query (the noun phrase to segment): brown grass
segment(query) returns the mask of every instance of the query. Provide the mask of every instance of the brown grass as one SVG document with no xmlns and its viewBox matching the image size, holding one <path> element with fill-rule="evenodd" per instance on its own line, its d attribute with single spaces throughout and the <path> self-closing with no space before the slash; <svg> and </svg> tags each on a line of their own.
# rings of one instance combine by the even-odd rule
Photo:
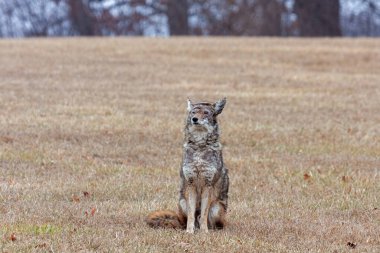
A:
<svg viewBox="0 0 380 253">
<path fill-rule="evenodd" d="M 368 39 L 311 40 L 289 39 L 224 39 L 220 38 L 134 39 L 91 39 L 5 40 L 0 42 L 0 252 L 81 252 L 304 252 L 380 252 L 380 41 Z M 142 220 L 149 211 L 166 208 L 175 209 L 177 204 L 178 172 L 181 160 L 182 131 L 186 110 L 186 96 L 198 100 L 215 100 L 227 95 L 227 105 L 220 119 L 225 161 L 230 169 L 230 205 L 227 228 L 222 231 L 191 235 L 182 231 L 150 229 Z"/>
</svg>

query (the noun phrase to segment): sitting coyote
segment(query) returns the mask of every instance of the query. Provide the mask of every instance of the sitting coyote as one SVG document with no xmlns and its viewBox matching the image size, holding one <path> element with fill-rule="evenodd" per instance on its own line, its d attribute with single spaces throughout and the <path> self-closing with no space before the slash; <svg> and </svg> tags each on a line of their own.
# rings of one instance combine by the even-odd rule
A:
<svg viewBox="0 0 380 253">
<path fill-rule="evenodd" d="M 185 137 L 183 149 L 183 159 L 180 171 L 180 188 L 178 208 L 178 213 L 169 210 L 157 211 L 150 213 L 145 221 L 152 227 L 175 228 L 186 229 L 187 232 L 194 233 L 194 228 L 200 228 L 201 231 L 208 232 L 208 229 L 222 229 L 225 225 L 225 218 L 227 207 L 229 182 L 228 171 L 223 162 L 222 151 L 222 146 L 219 141 L 219 132 L 217 120 L 217 116 L 221 113 L 226 103 L 226 97 L 213 104 L 204 102 L 200 103 L 193 103 L 188 99 L 188 115 L 185 130 Z"/>
</svg>

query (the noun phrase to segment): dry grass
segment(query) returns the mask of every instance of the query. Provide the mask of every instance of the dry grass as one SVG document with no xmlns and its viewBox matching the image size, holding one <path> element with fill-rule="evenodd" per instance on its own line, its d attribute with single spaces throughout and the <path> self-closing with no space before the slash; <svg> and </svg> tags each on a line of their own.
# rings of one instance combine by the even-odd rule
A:
<svg viewBox="0 0 380 253">
<path fill-rule="evenodd" d="M 7 252 L 82 252 L 94 251 L 107 252 L 380 252 L 380 41 L 367 39 L 313 40 L 283 39 L 121 39 L 92 39 L 0 40 L 0 251 Z M 149 211 L 165 208 L 176 209 L 178 182 L 178 171 L 181 159 L 182 134 L 187 96 L 199 100 L 212 100 L 228 96 L 227 106 L 220 119 L 225 160 L 231 177 L 229 223 L 225 230 L 211 233 L 190 235 L 182 231 L 150 229 L 142 221 Z M 356 245 L 355 249 L 349 246 L 349 242 Z"/>
</svg>

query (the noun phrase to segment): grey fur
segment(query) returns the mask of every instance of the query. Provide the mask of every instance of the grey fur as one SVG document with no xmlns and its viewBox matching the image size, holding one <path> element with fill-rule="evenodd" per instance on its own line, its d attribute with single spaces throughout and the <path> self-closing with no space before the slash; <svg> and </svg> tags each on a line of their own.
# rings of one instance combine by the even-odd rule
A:
<svg viewBox="0 0 380 253">
<path fill-rule="evenodd" d="M 183 159 L 180 171 L 180 176 L 179 213 L 187 222 L 187 232 L 194 233 L 194 227 L 198 227 L 207 232 L 208 228 L 222 228 L 225 223 L 225 215 L 228 203 L 228 192 L 229 184 L 228 171 L 223 162 L 222 150 L 222 146 L 219 140 L 219 129 L 217 121 L 217 117 L 222 111 L 226 103 L 225 98 L 213 104 L 209 103 L 193 103 L 188 99 L 188 115 L 185 128 L 185 136 L 183 150 Z M 192 200 L 195 204 L 195 211 L 191 204 Z"/>
</svg>

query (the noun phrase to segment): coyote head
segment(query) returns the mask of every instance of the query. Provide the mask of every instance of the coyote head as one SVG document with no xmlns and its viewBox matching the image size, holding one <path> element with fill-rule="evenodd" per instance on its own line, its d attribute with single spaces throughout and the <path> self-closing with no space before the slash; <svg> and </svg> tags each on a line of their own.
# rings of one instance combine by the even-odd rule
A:
<svg viewBox="0 0 380 253">
<path fill-rule="evenodd" d="M 226 97 L 214 103 L 201 102 L 199 103 L 194 103 L 188 99 L 188 107 L 187 105 L 188 114 L 186 126 L 186 132 L 188 136 L 192 141 L 197 142 L 204 140 L 204 141 L 212 135 L 216 138 L 218 137 L 218 132 L 217 117 L 222 111 L 226 103 Z"/>
</svg>

